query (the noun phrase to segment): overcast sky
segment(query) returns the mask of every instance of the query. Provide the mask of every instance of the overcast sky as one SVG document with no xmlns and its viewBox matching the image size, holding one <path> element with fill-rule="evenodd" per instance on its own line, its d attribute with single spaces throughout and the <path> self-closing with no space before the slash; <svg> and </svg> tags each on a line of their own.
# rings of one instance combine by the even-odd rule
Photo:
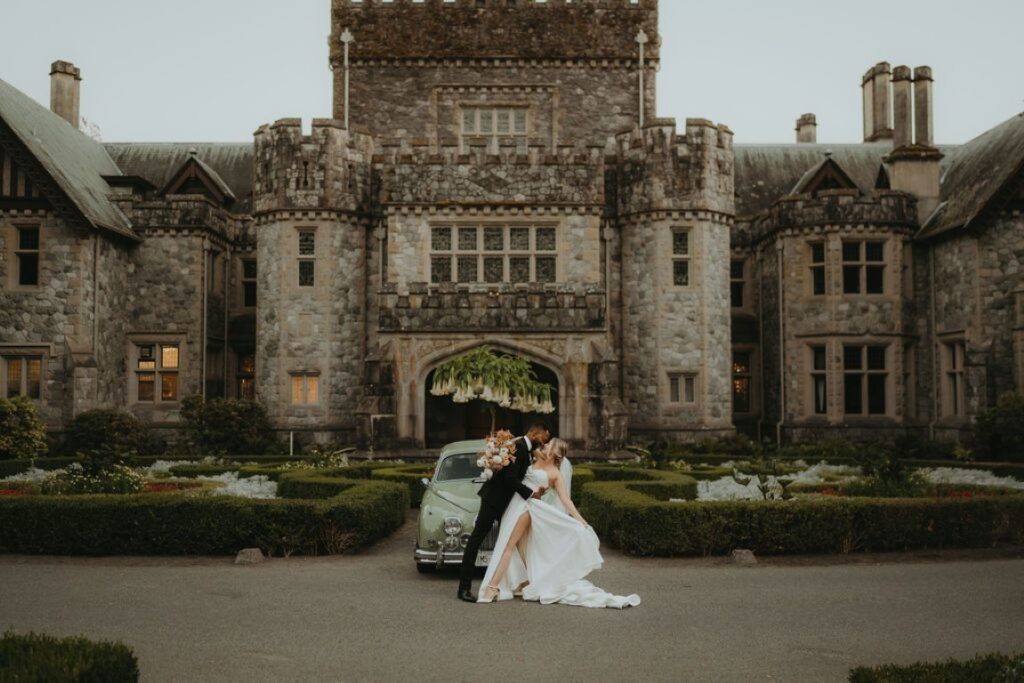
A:
<svg viewBox="0 0 1024 683">
<path fill-rule="evenodd" d="M 659 78 L 659 116 L 708 118 L 730 125 L 738 142 L 791 142 L 796 118 L 807 111 L 818 114 L 820 142 L 858 142 L 861 136 L 860 77 L 875 62 L 932 66 L 936 77 L 935 114 L 937 142 L 961 143 L 1024 109 L 1024 0 L 661 0 L 662 63 Z M 284 117 L 312 118 L 331 115 L 331 80 L 327 65 L 330 0 L 0 0 L 0 78 L 48 104 L 48 67 L 56 59 L 72 60 L 84 71 L 82 115 L 99 126 L 107 141 L 246 141 L 260 124 Z"/>
</svg>

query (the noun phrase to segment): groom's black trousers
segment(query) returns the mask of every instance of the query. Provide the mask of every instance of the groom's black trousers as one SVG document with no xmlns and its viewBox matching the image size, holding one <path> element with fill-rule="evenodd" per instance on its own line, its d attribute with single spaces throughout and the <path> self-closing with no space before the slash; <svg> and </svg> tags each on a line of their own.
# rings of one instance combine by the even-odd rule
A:
<svg viewBox="0 0 1024 683">
<path fill-rule="evenodd" d="M 466 546 L 460 572 L 460 584 L 467 586 L 471 584 L 480 547 L 483 541 L 491 530 L 495 522 L 499 520 L 504 510 L 496 507 L 485 499 L 481 499 L 481 503 L 477 520 Z"/>
</svg>

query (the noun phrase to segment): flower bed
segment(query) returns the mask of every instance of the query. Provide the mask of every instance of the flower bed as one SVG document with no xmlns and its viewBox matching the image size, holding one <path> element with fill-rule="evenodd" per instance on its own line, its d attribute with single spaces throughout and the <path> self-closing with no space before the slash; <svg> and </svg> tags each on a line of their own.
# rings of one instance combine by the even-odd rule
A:
<svg viewBox="0 0 1024 683">
<path fill-rule="evenodd" d="M 1008 683 L 1024 680 L 1024 654 L 1011 657 L 995 654 L 988 654 L 965 661 L 950 660 L 943 663 L 919 663 L 911 665 L 889 665 L 871 668 L 863 667 L 852 670 L 849 679 L 851 683 L 977 683 L 983 682 Z"/>
<path fill-rule="evenodd" d="M 252 500 L 226 496 L 185 496 L 173 493 L 159 494 L 76 496 L 33 496 L 0 498 L 0 552 L 63 555 L 231 555 L 244 548 L 257 547 L 270 555 L 313 554 L 335 554 L 360 549 L 389 535 L 403 523 L 410 501 L 405 487 L 389 482 L 350 480 L 327 500 Z"/>
<path fill-rule="evenodd" d="M 986 547 L 1003 541 L 1024 542 L 1024 496 L 1009 496 L 970 500 L 954 499 L 886 499 L 848 498 L 747 502 L 669 502 L 686 496 L 676 495 L 650 481 L 602 483 L 601 468 L 594 468 L 599 481 L 584 487 L 582 511 L 598 533 L 611 544 L 631 554 L 661 556 L 726 554 L 737 548 L 746 548 L 762 554 L 839 553 L 957 547 Z"/>
<path fill-rule="evenodd" d="M 101 681 L 115 683 L 125 683 L 139 680 L 138 662 L 131 649 L 120 643 L 91 641 L 84 638 L 57 638 L 40 634 L 16 635 L 8 631 L 0 640 L 0 681 Z"/>
</svg>

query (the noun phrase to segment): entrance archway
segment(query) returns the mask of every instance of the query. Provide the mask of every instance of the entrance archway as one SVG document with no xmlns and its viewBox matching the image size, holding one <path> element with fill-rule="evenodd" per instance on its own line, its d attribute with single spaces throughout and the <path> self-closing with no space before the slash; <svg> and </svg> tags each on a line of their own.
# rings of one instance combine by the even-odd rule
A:
<svg viewBox="0 0 1024 683">
<path fill-rule="evenodd" d="M 558 436 L 559 418 L 558 410 L 560 385 L 557 374 L 552 370 L 538 363 L 530 362 L 538 380 L 552 387 L 552 402 L 556 408 L 555 412 L 550 414 L 524 413 L 508 410 L 487 402 L 476 400 L 463 404 L 454 403 L 451 396 L 435 396 L 430 393 L 433 382 L 434 370 L 429 371 L 424 385 L 425 399 L 425 440 L 427 448 L 440 448 L 449 443 L 463 440 L 484 438 L 489 433 L 491 426 L 491 405 L 497 410 L 496 424 L 498 429 L 508 429 L 515 434 L 522 434 L 534 421 L 540 421 L 547 425 L 553 436 Z"/>
</svg>

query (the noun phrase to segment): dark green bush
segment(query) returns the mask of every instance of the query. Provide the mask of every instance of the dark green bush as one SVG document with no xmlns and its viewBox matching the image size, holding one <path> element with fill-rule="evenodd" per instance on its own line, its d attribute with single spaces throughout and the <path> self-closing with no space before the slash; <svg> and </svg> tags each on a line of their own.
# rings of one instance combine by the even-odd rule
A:
<svg viewBox="0 0 1024 683">
<path fill-rule="evenodd" d="M 385 537 L 403 524 L 409 505 L 406 488 L 390 482 L 362 481 L 349 481 L 330 500 L 253 500 L 222 496 L 185 496 L 174 494 L 57 497 L 39 496 L 0 498 L 0 552 L 63 555 L 230 555 L 244 548 L 257 547 L 272 555 L 311 554 L 334 554 L 359 549 Z"/>
<path fill-rule="evenodd" d="M 142 422 L 128 412 L 104 409 L 88 411 L 78 415 L 73 419 L 66 432 L 64 449 L 67 453 L 77 455 L 83 458 L 83 466 L 90 471 L 99 471 L 107 468 L 114 464 L 123 464 L 131 458 L 139 454 L 149 441 L 148 429 Z"/>
<path fill-rule="evenodd" d="M 899 478 L 884 478 L 876 475 L 853 481 L 844 484 L 840 487 L 844 495 L 854 497 L 895 498 L 918 498 L 928 495 L 934 488 L 921 476 L 915 473 L 903 475 Z"/>
<path fill-rule="evenodd" d="M 35 403 L 30 399 L 23 397 L 16 397 L 12 399 L 0 398 L 0 460 L 23 458 L 34 458 L 45 454 L 48 449 L 45 427 L 39 418 Z"/>
<path fill-rule="evenodd" d="M 433 466 L 427 465 L 404 465 L 406 466 L 378 468 L 372 470 L 370 475 L 372 479 L 396 482 L 406 486 L 409 492 L 412 506 L 417 509 L 420 505 L 425 489 L 422 483 L 422 479 L 432 477 Z"/>
<path fill-rule="evenodd" d="M 977 416 L 974 435 L 976 450 L 982 457 L 1019 462 L 1024 461 L 1024 396 L 1013 393 L 1006 393 L 999 397 L 996 405 L 980 412 Z"/>
<path fill-rule="evenodd" d="M 943 663 L 919 663 L 905 666 L 889 665 L 871 668 L 863 667 L 852 670 L 849 679 L 851 683 L 1005 683 L 1024 681 L 1024 654 L 1011 657 L 995 654 L 981 656 L 965 661 L 950 660 Z"/>
<path fill-rule="evenodd" d="M 41 634 L 17 635 L 8 631 L 0 640 L 0 680 L 7 681 L 62 683 L 114 683 L 133 682 L 139 679 L 138 662 L 131 649 L 120 643 L 91 641 L 84 638 L 56 638 Z"/>
<path fill-rule="evenodd" d="M 205 401 L 200 397 L 189 397 L 182 402 L 182 434 L 191 452 L 216 455 L 265 454 L 276 450 L 277 444 L 269 419 L 263 406 L 253 401 L 234 399 L 216 399 Z"/>
<path fill-rule="evenodd" d="M 663 502 L 666 491 L 651 490 L 652 482 L 603 482 L 599 481 L 584 488 L 582 513 L 605 540 L 631 554 L 665 556 L 726 554 L 737 548 L 746 548 L 762 554 L 838 553 L 991 546 L 1003 541 L 1024 542 L 1024 496 L 989 497 L 970 500 L 950 499 L 883 499 L 843 498 L 781 502 Z"/>
</svg>

